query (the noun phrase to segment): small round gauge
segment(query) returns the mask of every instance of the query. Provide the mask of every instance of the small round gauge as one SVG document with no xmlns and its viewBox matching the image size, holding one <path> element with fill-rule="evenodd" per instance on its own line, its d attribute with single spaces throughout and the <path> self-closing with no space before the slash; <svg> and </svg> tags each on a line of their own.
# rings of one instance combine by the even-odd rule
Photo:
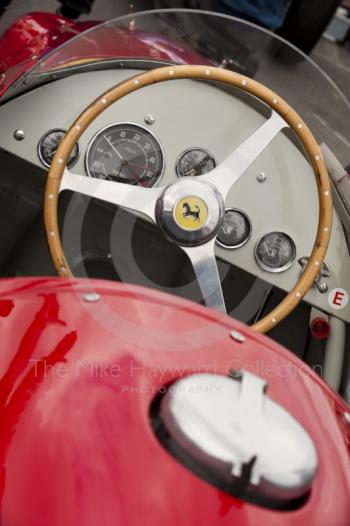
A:
<svg viewBox="0 0 350 526">
<path fill-rule="evenodd" d="M 52 160 L 55 154 L 62 139 L 66 133 L 66 131 L 62 129 L 54 129 L 46 133 L 40 140 L 38 146 L 38 154 L 41 161 L 48 169 L 51 165 Z M 79 146 L 80 145 L 76 144 L 70 156 L 67 166 L 68 168 L 73 166 L 76 162 L 79 156 Z"/>
<path fill-rule="evenodd" d="M 262 269 L 272 272 L 282 272 L 291 266 L 296 256 L 296 248 L 292 239 L 286 234 L 282 232 L 270 232 L 262 237 L 257 243 L 255 249 L 255 258 Z"/>
<path fill-rule="evenodd" d="M 164 167 L 164 155 L 160 144 L 155 136 L 145 128 L 131 123 L 120 123 L 108 127 L 100 131 L 91 141 L 86 156 L 86 169 L 89 176 L 97 178 L 146 187 L 154 186 L 162 175 Z"/>
<path fill-rule="evenodd" d="M 251 223 L 249 218 L 243 211 L 233 208 L 225 210 L 224 219 L 217 236 L 217 243 L 225 248 L 232 249 L 238 248 L 244 245 L 249 240 L 251 233 Z"/>
<path fill-rule="evenodd" d="M 176 172 L 179 177 L 192 176 L 198 176 L 209 172 L 215 168 L 216 164 L 214 159 L 210 153 L 206 150 L 202 148 L 191 148 L 184 151 L 179 157 L 176 164 Z"/>
</svg>

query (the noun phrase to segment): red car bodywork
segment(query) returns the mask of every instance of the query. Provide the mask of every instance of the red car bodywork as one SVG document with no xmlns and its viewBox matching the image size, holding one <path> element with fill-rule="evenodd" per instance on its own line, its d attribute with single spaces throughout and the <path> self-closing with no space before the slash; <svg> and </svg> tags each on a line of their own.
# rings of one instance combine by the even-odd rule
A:
<svg viewBox="0 0 350 526">
<path fill-rule="evenodd" d="M 113 526 L 117 525 L 216 526 L 350 526 L 350 427 L 344 418 L 346 404 L 299 360 L 271 340 L 228 318 L 187 301 L 148 290 L 114 283 L 43 278 L 0 281 L 0 525 L 5 526 Z M 150 406 L 164 386 L 182 376 L 196 372 L 210 372 L 227 375 L 230 368 L 243 368 L 267 379 L 269 395 L 291 413 L 311 435 L 318 452 L 319 468 L 310 497 L 302 507 L 294 511 L 275 511 L 256 506 L 225 494 L 193 474 L 170 455 L 156 439 L 150 423 Z M 20 19 L 0 38 L 0 96 L 18 79 L 50 51 L 98 22 L 75 23 L 48 13 L 34 13 Z M 177 44 L 133 28 L 104 28 L 97 49 L 95 40 L 78 39 L 65 59 L 84 58 L 140 57 L 175 62 L 203 62 L 199 56 Z M 235 342 L 230 336 L 231 329 L 237 329 L 247 337 L 244 343 Z M 100 296 L 83 296 L 92 292 Z"/>
<path fill-rule="evenodd" d="M 237 322 L 208 309 L 178 298 L 141 288 L 99 281 L 68 281 L 59 278 L 2 280 L 0 287 L 1 338 L 0 371 L 0 486 L 1 490 L 0 513 L 2 526 L 142 525 L 193 526 L 201 525 L 270 526 L 348 526 L 350 514 L 350 482 L 349 459 L 350 429 L 342 416 L 347 409 L 343 401 L 299 360 L 274 342 Z M 313 438 L 319 456 L 319 468 L 309 500 L 298 510 L 281 512 L 258 507 L 227 495 L 197 477 L 170 455 L 157 440 L 150 424 L 150 405 L 163 386 L 179 377 L 199 371 L 227 375 L 231 367 L 246 369 L 268 380 L 268 393 L 300 422 Z M 235 342 L 230 336 L 231 329 L 237 329 L 247 337 L 244 343 Z M 91 296 L 84 300 L 84 294 L 93 292 L 101 297 Z"/>
</svg>

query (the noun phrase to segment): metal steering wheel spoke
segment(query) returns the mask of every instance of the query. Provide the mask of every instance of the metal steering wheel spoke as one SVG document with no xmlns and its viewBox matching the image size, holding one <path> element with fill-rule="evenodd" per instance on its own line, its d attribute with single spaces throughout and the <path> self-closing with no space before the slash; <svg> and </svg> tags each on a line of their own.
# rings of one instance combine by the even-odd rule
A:
<svg viewBox="0 0 350 526">
<path fill-rule="evenodd" d="M 225 314 L 226 314 L 226 309 L 219 272 L 215 256 L 215 238 L 205 244 L 193 247 L 180 246 L 190 259 L 206 306 L 207 306 Z"/>
<path fill-rule="evenodd" d="M 210 182 L 216 186 L 225 200 L 230 189 L 246 171 L 266 148 L 283 128 L 289 127 L 288 125 L 280 115 L 273 110 L 270 118 L 239 146 L 221 163 L 212 171 L 198 178 Z"/>
<path fill-rule="evenodd" d="M 162 188 L 147 188 L 106 180 L 90 177 L 73 173 L 65 168 L 61 182 L 59 191 L 68 190 L 102 200 L 118 206 L 144 214 L 155 223 L 155 203 L 162 192 Z"/>
</svg>

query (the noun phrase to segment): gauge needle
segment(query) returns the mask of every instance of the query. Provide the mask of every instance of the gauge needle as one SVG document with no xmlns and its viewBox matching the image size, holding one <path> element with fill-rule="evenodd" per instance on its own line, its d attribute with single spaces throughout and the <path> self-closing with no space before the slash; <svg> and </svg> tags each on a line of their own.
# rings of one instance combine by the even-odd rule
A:
<svg viewBox="0 0 350 526">
<path fill-rule="evenodd" d="M 133 164 L 127 161 L 123 161 L 125 162 L 125 166 L 129 169 L 136 182 L 142 184 L 141 178 L 137 175 L 131 167 L 130 164 Z"/>
<path fill-rule="evenodd" d="M 223 227 L 225 235 L 229 235 L 228 236 L 235 232 L 236 235 L 237 230 L 236 226 L 234 224 L 226 223 L 226 224 L 224 223 Z"/>
<path fill-rule="evenodd" d="M 189 171 L 185 172 L 185 176 L 192 176 L 193 173 L 194 175 L 194 177 L 197 173 L 195 169 L 196 168 L 191 168 Z"/>
<path fill-rule="evenodd" d="M 203 158 L 195 167 L 196 168 L 202 168 L 207 162 L 208 160 L 209 162 L 210 158 L 211 157 L 207 156 Z"/>
<path fill-rule="evenodd" d="M 265 242 L 264 244 L 265 248 L 267 253 L 269 257 L 274 257 L 274 249 L 269 250 L 269 248 L 267 244 Z"/>
<path fill-rule="evenodd" d="M 127 162 L 128 164 L 132 166 L 139 167 L 145 169 L 148 167 L 146 165 L 142 165 L 134 162 L 128 161 Z"/>
<path fill-rule="evenodd" d="M 229 235 L 230 233 L 230 227 L 224 223 L 222 227 L 223 231 L 225 235 Z"/>
<path fill-rule="evenodd" d="M 114 146 L 110 140 L 104 135 L 104 137 L 108 143 L 112 148 L 119 158 L 123 161 L 124 161 L 123 157 L 121 155 L 118 151 Z"/>
<path fill-rule="evenodd" d="M 210 158 L 211 157 L 207 156 L 205 157 L 188 171 L 186 172 L 185 173 L 186 176 L 193 174 L 194 174 L 194 176 L 203 174 L 202 173 L 201 171 L 200 171 L 210 159 Z"/>
</svg>

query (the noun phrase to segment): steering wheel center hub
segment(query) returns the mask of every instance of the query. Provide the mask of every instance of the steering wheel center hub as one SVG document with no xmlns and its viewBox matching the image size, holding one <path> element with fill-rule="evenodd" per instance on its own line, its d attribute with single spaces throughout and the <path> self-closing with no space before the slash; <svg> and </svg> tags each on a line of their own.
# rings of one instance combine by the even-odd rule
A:
<svg viewBox="0 0 350 526">
<path fill-rule="evenodd" d="M 217 233 L 224 215 L 224 203 L 220 193 L 211 183 L 189 178 L 188 179 L 179 181 L 167 187 L 159 198 L 156 205 L 156 218 L 158 224 L 168 239 L 180 245 L 191 246 L 201 245 L 214 237 Z"/>
</svg>

